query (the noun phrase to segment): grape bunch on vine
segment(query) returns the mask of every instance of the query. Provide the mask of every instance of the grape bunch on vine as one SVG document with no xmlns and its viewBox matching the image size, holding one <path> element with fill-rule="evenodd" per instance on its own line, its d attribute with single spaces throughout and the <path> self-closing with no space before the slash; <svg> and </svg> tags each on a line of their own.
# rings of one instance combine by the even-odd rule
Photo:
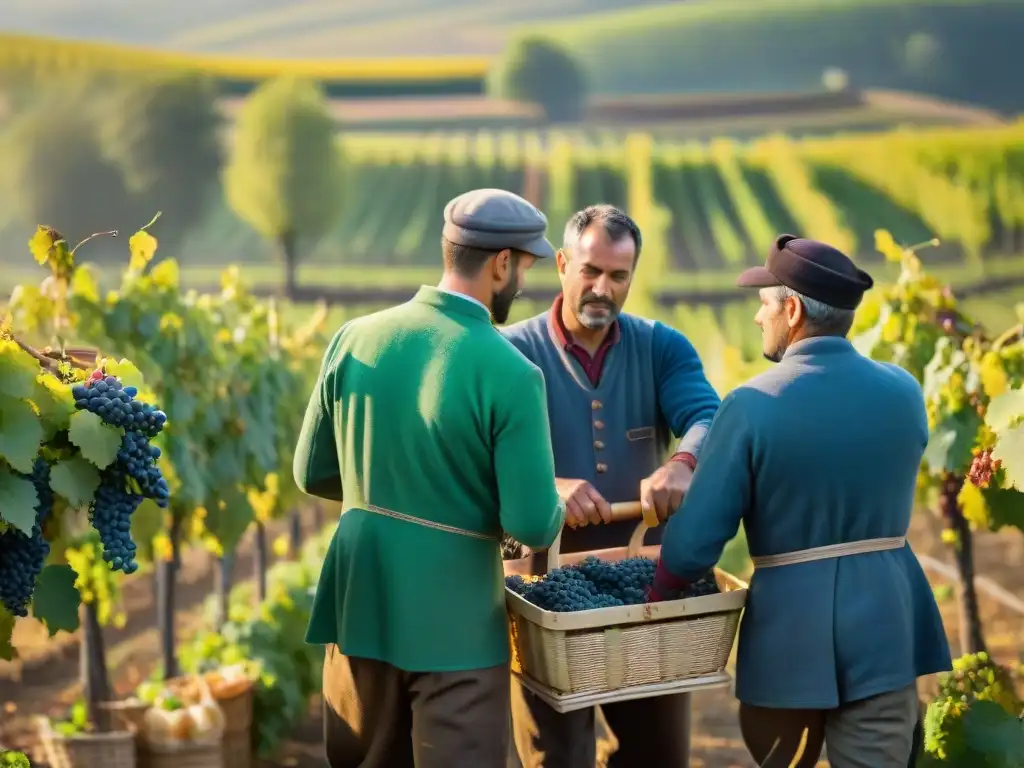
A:
<svg viewBox="0 0 1024 768">
<path fill-rule="evenodd" d="M 68 564 L 67 547 L 86 530 L 94 529 L 101 544 L 96 553 L 109 569 L 133 572 L 135 547 L 131 534 L 132 515 L 145 497 L 166 505 L 168 486 L 154 462 L 160 450 L 149 442 L 161 432 L 167 418 L 146 396 L 141 375 L 129 360 L 102 357 L 96 349 L 70 348 L 58 337 L 55 345 L 37 348 L 16 333 L 9 313 L 0 326 L 0 563 L 0 658 L 9 659 L 15 654 L 11 642 L 15 617 L 36 616 L 53 632 L 78 628 L 79 574 Z M 50 268 L 46 289 L 53 298 L 51 318 L 55 329 L 68 327 L 67 290 L 75 271 L 75 251 L 54 228 L 40 227 L 28 245 L 39 263 Z"/>
</svg>

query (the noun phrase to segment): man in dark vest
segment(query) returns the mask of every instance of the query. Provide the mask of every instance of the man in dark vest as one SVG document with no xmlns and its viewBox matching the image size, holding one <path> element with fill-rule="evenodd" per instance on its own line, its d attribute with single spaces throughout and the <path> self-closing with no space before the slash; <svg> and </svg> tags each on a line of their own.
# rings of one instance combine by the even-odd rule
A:
<svg viewBox="0 0 1024 768">
<path fill-rule="evenodd" d="M 563 525 L 564 507 L 556 491 L 543 377 L 491 324 L 504 321 L 532 262 L 555 255 L 545 236 L 546 218 L 528 202 L 506 191 L 478 190 L 458 197 L 446 207 L 442 242 L 444 274 L 437 288 L 424 286 L 409 303 L 347 322 L 332 340 L 308 406 L 295 458 L 294 477 L 302 491 L 343 503 L 340 520 L 322 570 L 305 640 L 326 647 L 323 686 L 327 761 L 332 768 L 504 768 L 509 750 L 509 645 L 500 544 L 502 530 L 533 548 L 549 547 Z"/>
<path fill-rule="evenodd" d="M 858 304 L 873 280 L 841 252 L 823 243 L 784 235 L 776 240 L 765 265 L 745 271 L 736 284 L 760 289 L 761 306 L 755 319 L 762 330 L 764 355 L 779 365 L 728 394 L 717 413 L 685 502 L 667 524 L 651 600 L 671 598 L 714 563 L 742 520 L 755 567 L 739 637 L 736 684 L 743 736 L 758 765 L 815 766 L 824 742 L 832 768 L 906 768 L 918 717 L 917 677 L 951 669 L 950 649 L 931 587 L 906 540 L 920 463 L 930 434 L 920 384 L 903 368 L 862 357 L 847 338 Z"/>
<path fill-rule="evenodd" d="M 561 551 L 570 552 L 625 546 L 636 524 L 586 525 L 610 520 L 610 503 L 640 500 L 648 512 L 664 520 L 676 509 L 687 489 L 720 398 L 707 380 L 695 349 L 683 335 L 665 325 L 621 312 L 641 251 L 641 235 L 635 223 L 623 212 L 609 205 L 595 205 L 575 214 L 565 227 L 563 245 L 556 257 L 562 291 L 549 311 L 505 329 L 505 336 L 544 373 L 558 488 L 567 508 Z M 683 766 L 687 765 L 689 698 L 685 694 L 618 703 L 601 708 L 620 745 L 609 765 L 633 768 L 641 766 Z M 513 683 L 514 736 L 521 761 L 528 768 L 593 768 L 596 762 L 595 708 L 559 715 L 534 694 Z M 536 553 L 533 572 L 542 572 L 546 565 L 545 553 Z M 663 525 L 648 533 L 647 544 L 658 544 Z"/>
</svg>

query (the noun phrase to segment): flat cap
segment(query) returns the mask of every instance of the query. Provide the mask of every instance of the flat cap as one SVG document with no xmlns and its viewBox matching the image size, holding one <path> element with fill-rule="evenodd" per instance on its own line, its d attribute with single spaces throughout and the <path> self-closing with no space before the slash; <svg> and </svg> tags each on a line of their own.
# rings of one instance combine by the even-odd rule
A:
<svg viewBox="0 0 1024 768">
<path fill-rule="evenodd" d="M 856 309 L 866 291 L 874 285 L 870 275 L 857 267 L 850 258 L 837 249 L 824 243 L 787 234 L 779 236 L 774 243 L 764 266 L 750 268 L 740 274 L 736 281 L 737 286 L 758 288 L 783 286 L 811 298 L 840 309 Z"/>
<path fill-rule="evenodd" d="M 444 209 L 443 235 L 449 242 L 468 247 L 501 250 L 508 248 L 525 252 L 539 258 L 553 258 L 556 250 L 546 238 L 547 220 L 542 212 L 526 200 L 510 192 L 497 189 L 477 189 L 465 193 L 451 200 Z"/>
</svg>

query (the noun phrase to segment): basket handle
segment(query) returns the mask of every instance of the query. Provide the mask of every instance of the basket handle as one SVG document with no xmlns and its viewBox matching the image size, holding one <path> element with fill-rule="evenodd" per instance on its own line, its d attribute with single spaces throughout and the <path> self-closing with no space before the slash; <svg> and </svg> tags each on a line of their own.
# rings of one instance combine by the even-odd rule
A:
<svg viewBox="0 0 1024 768">
<path fill-rule="evenodd" d="M 627 556 L 636 557 L 641 550 L 646 533 L 651 527 L 644 517 L 640 501 L 632 502 L 620 502 L 611 504 L 611 522 L 620 522 L 640 519 L 640 520 L 627 545 Z M 547 550 L 547 569 L 549 573 L 560 567 L 560 554 L 561 532 L 560 530 L 555 539 Z"/>
</svg>

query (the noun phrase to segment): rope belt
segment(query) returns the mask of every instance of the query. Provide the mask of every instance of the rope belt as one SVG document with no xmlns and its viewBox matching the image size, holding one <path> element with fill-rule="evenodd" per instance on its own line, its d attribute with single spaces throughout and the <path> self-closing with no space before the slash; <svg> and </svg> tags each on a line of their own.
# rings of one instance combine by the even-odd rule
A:
<svg viewBox="0 0 1024 768">
<path fill-rule="evenodd" d="M 905 535 L 900 537 L 878 538 L 823 546 L 773 555 L 760 556 L 751 558 L 756 569 L 768 568 L 810 562 L 858 554 L 898 549 L 905 547 L 906 539 Z"/>
<path fill-rule="evenodd" d="M 367 504 L 364 506 L 351 508 L 360 508 L 378 514 L 395 519 L 450 533 L 487 541 L 501 541 L 498 537 L 491 535 L 468 530 L 408 515 L 371 504 Z"/>
</svg>

